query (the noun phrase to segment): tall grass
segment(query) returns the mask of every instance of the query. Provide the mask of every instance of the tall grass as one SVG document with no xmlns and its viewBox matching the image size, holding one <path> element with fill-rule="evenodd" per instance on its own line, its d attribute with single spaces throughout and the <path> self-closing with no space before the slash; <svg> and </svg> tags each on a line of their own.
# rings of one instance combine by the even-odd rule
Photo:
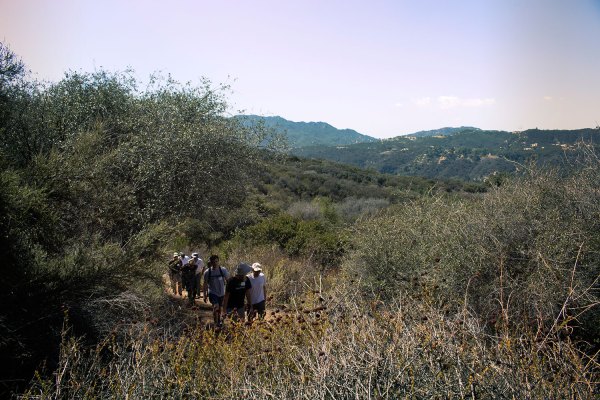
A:
<svg viewBox="0 0 600 400">
<path fill-rule="evenodd" d="M 249 326 L 227 322 L 225 329 L 218 333 L 195 326 L 178 338 L 159 333 L 149 322 L 142 330 L 134 331 L 124 340 L 117 341 L 110 337 L 93 349 L 87 351 L 78 341 L 64 336 L 59 367 L 50 379 L 38 378 L 21 398 L 202 398 L 221 399 L 238 398 L 253 399 L 282 398 L 297 399 L 386 398 L 593 398 L 597 393 L 598 374 L 596 361 L 582 354 L 570 341 L 553 340 L 540 342 L 526 332 L 497 336 L 488 334 L 477 319 L 467 314 L 448 316 L 440 309 L 408 299 L 400 299 L 388 305 L 361 300 L 361 293 L 339 285 L 336 291 L 306 294 L 304 306 L 287 310 L 271 310 L 269 320 Z"/>
</svg>

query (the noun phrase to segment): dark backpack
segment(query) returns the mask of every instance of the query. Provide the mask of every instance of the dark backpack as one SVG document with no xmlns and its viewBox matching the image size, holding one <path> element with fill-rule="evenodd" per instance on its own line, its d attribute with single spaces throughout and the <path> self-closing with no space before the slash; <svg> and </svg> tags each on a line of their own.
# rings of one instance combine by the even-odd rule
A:
<svg viewBox="0 0 600 400">
<path fill-rule="evenodd" d="M 212 267 L 209 267 L 208 270 L 208 280 L 206 281 L 210 282 L 211 276 Z M 224 277 L 222 270 L 222 267 L 219 266 L 219 270 L 221 278 L 222 277 Z"/>
<path fill-rule="evenodd" d="M 188 263 L 182 267 L 182 270 L 183 278 L 188 279 L 192 278 L 193 277 L 195 273 L 196 265 L 194 264 L 190 264 Z"/>
<path fill-rule="evenodd" d="M 181 260 L 171 260 L 169 263 L 168 268 L 169 266 L 169 272 L 173 273 L 177 273 L 181 271 L 182 267 L 182 263 Z"/>
</svg>

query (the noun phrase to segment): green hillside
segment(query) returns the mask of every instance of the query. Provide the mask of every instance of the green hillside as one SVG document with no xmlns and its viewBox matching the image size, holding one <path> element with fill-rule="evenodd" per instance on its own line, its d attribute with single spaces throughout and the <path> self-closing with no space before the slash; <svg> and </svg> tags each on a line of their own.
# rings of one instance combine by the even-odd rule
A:
<svg viewBox="0 0 600 400">
<path fill-rule="evenodd" d="M 307 146 L 334 146 L 376 141 L 376 139 L 366 135 L 361 134 L 351 129 L 338 129 L 324 122 L 296 122 L 287 120 L 278 116 L 270 117 L 264 117 L 253 115 L 239 115 L 234 118 L 241 120 L 246 126 L 254 126 L 262 124 L 267 128 L 273 129 L 287 138 L 288 144 L 291 148 L 299 148 Z"/>
<path fill-rule="evenodd" d="M 295 155 L 306 157 L 327 159 L 366 168 L 372 168 L 385 173 L 422 176 L 430 178 L 453 178 L 471 180 L 482 180 L 492 174 L 502 172 L 513 172 L 519 169 L 520 165 L 535 162 L 552 165 L 567 165 L 579 142 L 590 143 L 597 143 L 600 138 L 600 131 L 596 129 L 566 130 L 527 130 L 522 132 L 486 131 L 475 128 L 466 128 L 449 135 L 423 136 L 404 136 L 376 142 L 332 147 L 314 146 L 294 150 Z"/>
<path fill-rule="evenodd" d="M 320 159 L 305 159 L 294 156 L 290 156 L 273 162 L 266 162 L 260 181 L 256 187 L 257 191 L 265 196 L 267 200 L 280 208 L 285 208 L 295 201 L 309 201 L 319 197 L 325 197 L 336 203 L 346 202 L 350 199 L 380 199 L 390 203 L 397 203 L 407 199 L 412 199 L 427 193 L 440 193 L 463 192 L 472 193 L 485 192 L 485 185 L 454 180 L 437 180 L 414 176 L 404 176 L 381 173 L 372 169 L 364 169 L 353 166 Z"/>
<path fill-rule="evenodd" d="M 406 136 L 423 137 L 434 136 L 438 136 L 442 135 L 447 136 L 467 130 L 480 130 L 477 128 L 472 127 L 468 127 L 462 126 L 464 127 L 446 127 L 434 130 L 420 131 L 408 135 Z"/>
</svg>

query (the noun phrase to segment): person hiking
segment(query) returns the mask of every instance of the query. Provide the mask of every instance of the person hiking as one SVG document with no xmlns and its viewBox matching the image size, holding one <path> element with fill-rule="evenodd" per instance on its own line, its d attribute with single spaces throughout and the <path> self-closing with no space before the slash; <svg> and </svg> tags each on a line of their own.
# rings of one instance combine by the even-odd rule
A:
<svg viewBox="0 0 600 400">
<path fill-rule="evenodd" d="M 264 319 L 265 314 L 267 294 L 266 287 L 266 278 L 262 270 L 262 266 L 258 263 L 254 263 L 252 266 L 253 273 L 247 274 L 251 284 L 250 295 L 250 302 L 252 311 L 248 315 L 248 320 L 250 321 L 258 314 L 259 319 Z"/>
<path fill-rule="evenodd" d="M 190 258 L 182 252 L 180 252 L 179 255 L 179 257 L 182 263 L 182 268 L 188 264 Z M 183 289 L 187 291 L 186 282 L 184 281 L 182 281 L 183 285 Z"/>
<path fill-rule="evenodd" d="M 215 326 L 221 326 L 221 310 L 225 293 L 225 284 L 229 277 L 229 272 L 224 268 L 219 265 L 219 257 L 216 255 L 211 255 L 209 259 L 208 267 L 204 273 L 203 294 L 205 304 L 209 300 L 213 308 L 213 315 Z"/>
<path fill-rule="evenodd" d="M 173 294 L 181 296 L 182 294 L 182 277 L 181 275 L 182 263 L 178 253 L 174 253 L 171 261 L 169 261 L 168 267 L 169 273 L 169 277 Z"/>
<path fill-rule="evenodd" d="M 195 296 L 195 277 L 196 265 L 194 259 L 190 258 L 187 264 L 182 267 L 182 280 L 186 289 L 190 305 L 194 306 L 195 302 L 194 298 Z"/>
<path fill-rule="evenodd" d="M 200 257 L 198 253 L 192 253 L 192 258 L 195 262 L 196 267 L 194 281 L 194 298 L 199 298 L 201 291 L 201 278 L 204 273 L 206 268 L 204 262 Z"/>
<path fill-rule="evenodd" d="M 250 298 L 251 283 L 246 274 L 247 269 L 241 264 L 236 267 L 235 276 L 228 281 L 223 302 L 223 313 L 227 315 L 232 315 L 233 320 L 245 320 L 245 304 L 250 308 L 248 312 L 252 312 Z"/>
</svg>

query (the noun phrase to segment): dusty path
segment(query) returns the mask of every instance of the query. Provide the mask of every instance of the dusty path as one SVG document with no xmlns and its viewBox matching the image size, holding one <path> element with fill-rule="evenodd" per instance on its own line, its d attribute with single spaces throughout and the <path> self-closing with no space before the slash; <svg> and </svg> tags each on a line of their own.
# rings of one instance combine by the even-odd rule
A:
<svg viewBox="0 0 600 400">
<path fill-rule="evenodd" d="M 188 322 L 194 322 L 198 324 L 209 324 L 213 322 L 212 305 L 207 301 L 205 304 L 202 293 L 199 298 L 195 298 L 194 305 L 189 305 L 188 293 L 184 289 L 181 296 L 173 293 L 171 289 L 168 276 L 166 274 L 162 277 L 165 284 L 165 291 L 173 303 L 177 304 L 178 308 L 184 313 Z"/>
<path fill-rule="evenodd" d="M 190 305 L 187 293 L 184 289 L 182 297 L 172 293 L 172 291 L 168 288 L 167 293 L 170 299 L 177 307 L 177 312 L 181 322 L 182 322 L 189 327 L 200 327 L 204 329 L 215 329 L 212 308 L 212 306 L 209 302 L 205 303 L 202 295 L 194 301 L 194 305 Z"/>
</svg>

